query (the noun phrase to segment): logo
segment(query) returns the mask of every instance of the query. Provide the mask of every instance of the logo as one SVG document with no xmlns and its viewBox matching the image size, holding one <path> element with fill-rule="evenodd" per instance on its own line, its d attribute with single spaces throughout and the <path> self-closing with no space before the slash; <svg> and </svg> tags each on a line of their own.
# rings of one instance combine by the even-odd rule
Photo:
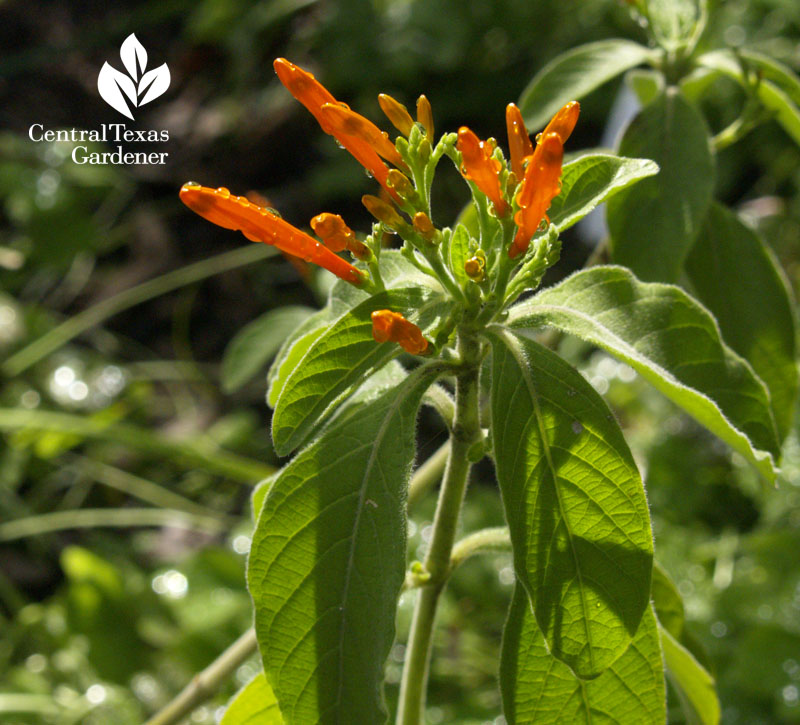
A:
<svg viewBox="0 0 800 725">
<path fill-rule="evenodd" d="M 97 83 L 99 92 L 104 101 L 129 119 L 135 120 L 130 108 L 138 108 L 161 96 L 169 88 L 171 77 L 166 63 L 150 71 L 146 71 L 147 61 L 147 51 L 132 32 L 123 42 L 120 49 L 120 56 L 127 75 L 105 62 L 99 73 Z"/>
</svg>

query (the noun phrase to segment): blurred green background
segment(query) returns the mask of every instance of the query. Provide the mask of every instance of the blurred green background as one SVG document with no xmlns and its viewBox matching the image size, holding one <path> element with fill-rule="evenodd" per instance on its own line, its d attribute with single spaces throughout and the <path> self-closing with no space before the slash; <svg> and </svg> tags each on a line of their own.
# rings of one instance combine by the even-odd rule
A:
<svg viewBox="0 0 800 725">
<path fill-rule="evenodd" d="M 243 385 L 223 387 L 225 348 L 244 326 L 278 306 L 318 306 L 330 281 L 321 274 L 304 275 L 282 257 L 202 220 L 179 204 L 177 189 L 187 180 L 261 194 L 298 227 L 323 210 L 341 214 L 355 230 L 366 232 L 371 222 L 358 200 L 375 186 L 278 84 L 271 60 L 282 55 L 313 71 L 335 95 L 383 126 L 376 95 L 384 91 L 411 106 L 421 92 L 432 102 L 438 133 L 467 124 L 481 136 L 504 137 L 504 110 L 543 64 L 571 46 L 608 37 L 646 38 L 619 0 L 334 0 L 55 2 L 0 2 L 0 723 L 140 723 L 170 699 L 252 622 L 243 569 L 251 530 L 251 486 L 279 463 L 270 447 L 263 358 Z M 724 723 L 800 723 L 800 441 L 795 431 L 786 444 L 783 485 L 766 492 L 742 461 L 615 361 L 571 340 L 560 351 L 581 368 L 614 407 L 646 479 L 659 557 L 683 594 L 692 633 L 705 648 L 720 689 Z M 430 723 L 502 723 L 496 677 L 500 636 L 513 580 L 510 557 L 492 555 L 469 560 L 454 576 L 441 610 L 427 717 Z M 716 194 L 757 226 L 779 258 L 796 293 L 800 279 L 800 150 L 771 122 L 720 154 Z M 48 129 L 92 128 L 125 120 L 97 94 L 97 73 L 106 60 L 120 69 L 119 45 L 132 32 L 147 49 L 150 69 L 166 61 L 172 78 L 168 93 L 138 110 L 130 128 L 168 130 L 168 142 L 127 146 L 125 150 L 169 152 L 164 166 L 75 165 L 70 142 L 32 143 L 27 130 L 36 122 Z M 794 0 L 732 0 L 716 5 L 704 45 L 748 45 L 800 70 L 800 5 Z M 621 83 L 610 84 L 586 99 L 570 150 L 599 146 Z M 464 511 L 467 530 L 503 523 L 490 465 L 477 469 Z M 457 174 L 443 165 L 434 194 L 434 222 L 451 224 L 469 195 Z M 583 226 L 566 233 L 562 260 L 547 284 L 583 265 L 597 239 Z M 714 131 L 728 123 L 742 99 L 733 86 L 721 83 L 710 90 L 704 107 Z M 251 660 L 240 667 L 226 688 L 190 716 L 191 723 L 214 723 L 228 697 L 258 670 Z M 420 461 L 434 452 L 446 434 L 429 410 L 420 417 Z M 434 500 L 429 497 L 414 511 L 409 552 L 412 559 L 428 533 Z M 404 654 L 398 643 L 387 665 L 387 697 L 394 700 Z M 399 617 L 401 642 L 410 616 L 410 598 L 404 594 Z M 684 722 L 671 701 L 671 722 Z"/>
</svg>

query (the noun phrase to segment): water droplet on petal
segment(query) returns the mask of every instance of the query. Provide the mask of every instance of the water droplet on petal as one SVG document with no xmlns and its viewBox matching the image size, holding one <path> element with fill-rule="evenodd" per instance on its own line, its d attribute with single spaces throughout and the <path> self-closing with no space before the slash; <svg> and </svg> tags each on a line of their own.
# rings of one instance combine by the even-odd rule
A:
<svg viewBox="0 0 800 725">
<path fill-rule="evenodd" d="M 220 196 L 226 199 L 230 197 L 230 192 L 227 188 L 223 187 L 220 187 L 216 189 L 215 193 Z"/>
<path fill-rule="evenodd" d="M 188 181 L 182 186 L 185 188 L 197 188 L 202 187 L 200 186 L 202 185 L 197 182 L 193 181 Z"/>
</svg>

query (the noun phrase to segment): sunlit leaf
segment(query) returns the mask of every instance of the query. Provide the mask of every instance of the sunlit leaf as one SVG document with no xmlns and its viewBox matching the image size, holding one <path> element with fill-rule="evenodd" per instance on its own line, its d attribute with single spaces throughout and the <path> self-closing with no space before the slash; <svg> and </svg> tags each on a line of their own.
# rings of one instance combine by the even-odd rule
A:
<svg viewBox="0 0 800 725">
<path fill-rule="evenodd" d="M 626 650 L 649 603 L 653 548 L 648 510 L 641 478 L 620 430 L 607 405 L 580 373 L 557 355 L 534 342 L 500 328 L 491 328 L 492 356 L 492 429 L 495 464 L 510 532 L 517 577 L 527 593 L 550 652 L 582 678 L 596 678 Z"/>
<path fill-rule="evenodd" d="M 777 433 L 766 389 L 747 363 L 723 343 L 716 323 L 706 310 L 676 286 L 640 282 L 625 268 L 608 266 L 592 268 L 575 274 L 559 284 L 511 308 L 508 322 L 511 326 L 532 328 L 551 326 L 577 336 L 606 350 L 628 364 L 664 394 L 749 460 L 769 482 L 774 482 L 777 474 L 776 463 L 779 453 Z"/>
<path fill-rule="evenodd" d="M 272 435 L 276 451 L 281 455 L 286 455 L 304 442 L 312 432 L 320 426 L 331 411 L 328 407 L 336 404 L 350 390 L 354 389 L 373 371 L 378 369 L 403 351 L 394 343 L 377 344 L 372 335 L 371 312 L 381 309 L 389 309 L 401 313 L 424 330 L 440 320 L 449 308 L 449 304 L 431 290 L 416 286 L 403 289 L 391 290 L 372 296 L 347 312 L 328 327 L 311 344 L 296 367 L 288 375 L 277 399 L 272 422 Z"/>
<path fill-rule="evenodd" d="M 274 694 L 265 677 L 264 672 L 260 672 L 233 697 L 218 725 L 283 725 L 284 721 L 282 717 Z"/>
<path fill-rule="evenodd" d="M 742 64 L 731 51 L 719 50 L 701 55 L 697 60 L 699 66 L 712 69 L 732 78 L 746 88 L 753 87 L 764 107 L 773 112 L 778 122 L 797 144 L 800 144 L 800 81 L 788 68 L 757 53 L 745 52 L 741 54 L 744 63 L 754 68 L 762 77 L 757 79 L 749 78 Z"/>
<path fill-rule="evenodd" d="M 628 40 L 612 39 L 585 44 L 562 54 L 549 63 L 537 73 L 520 97 L 519 106 L 529 130 L 540 130 L 565 103 L 574 100 L 579 100 L 588 93 L 620 74 L 654 57 L 654 52 L 646 47 Z"/>
<path fill-rule="evenodd" d="M 720 707 L 716 692 L 714 679 L 708 673 L 697 661 L 690 652 L 674 639 L 672 635 L 663 627 L 659 627 L 661 643 L 668 678 L 678 695 L 689 725 L 717 725 L 720 721 Z"/>
<path fill-rule="evenodd" d="M 395 610 L 405 570 L 406 488 L 414 453 L 415 421 L 420 399 L 435 377 L 435 371 L 423 366 L 394 388 L 376 395 L 373 388 L 355 398 L 339 411 L 320 437 L 303 450 L 274 479 L 261 510 L 250 553 L 248 579 L 256 610 L 256 629 L 265 669 L 286 721 L 301 723 L 381 723 L 387 720 L 381 692 L 384 662 L 394 639 Z"/>
<path fill-rule="evenodd" d="M 500 677 L 505 717 L 510 725 L 536 724 L 541 725 L 594 725 L 599 722 L 608 725 L 656 724 L 666 722 L 664 674 L 656 620 L 649 607 L 645 610 L 636 634 L 623 654 L 599 677 L 589 681 L 578 679 L 569 668 L 550 654 L 522 587 L 518 584 L 515 590 L 503 637 Z"/>
<path fill-rule="evenodd" d="M 561 180 L 561 193 L 553 200 L 548 214 L 552 223 L 562 231 L 576 223 L 600 204 L 629 186 L 645 178 L 658 173 L 658 165 L 648 159 L 626 158 L 608 154 L 588 154 L 564 165 Z"/>
</svg>

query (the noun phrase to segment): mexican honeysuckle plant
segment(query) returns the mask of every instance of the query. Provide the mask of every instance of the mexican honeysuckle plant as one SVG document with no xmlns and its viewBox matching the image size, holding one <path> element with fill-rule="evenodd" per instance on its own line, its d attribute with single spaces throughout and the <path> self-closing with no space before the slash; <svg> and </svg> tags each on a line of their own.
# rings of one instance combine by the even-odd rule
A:
<svg viewBox="0 0 800 725">
<path fill-rule="evenodd" d="M 654 558 L 653 537 L 642 478 L 611 409 L 580 372 L 551 349 L 554 331 L 576 336 L 616 356 L 751 463 L 772 484 L 796 389 L 793 330 L 762 339 L 760 329 L 737 331 L 740 297 L 719 286 L 731 275 L 755 274 L 772 306 L 780 288 L 792 319 L 788 295 L 768 253 L 733 213 L 709 200 L 714 153 L 704 121 L 679 81 L 691 72 L 700 15 L 679 44 L 671 35 L 656 49 L 616 40 L 570 52 L 537 75 L 520 104 L 506 107 L 507 152 L 493 139 L 482 140 L 468 127 L 436 137 L 431 106 L 421 95 L 415 119 L 397 100 L 381 94 L 380 106 L 399 135 L 394 139 L 334 97 L 314 76 L 283 58 L 274 62 L 281 83 L 374 178 L 380 193 L 362 198 L 375 220 L 369 235 L 356 234 L 337 214 L 322 212 L 310 221 L 313 236 L 246 198 L 190 182 L 180 192 L 188 207 L 215 223 L 325 268 L 338 277 L 325 307 L 296 326 L 284 343 L 267 377 L 274 447 L 289 463 L 255 490 L 254 509 L 257 519 L 247 570 L 263 671 L 232 701 L 223 723 L 370 724 L 388 721 L 382 682 L 401 591 L 415 591 L 415 609 L 407 646 L 395 722 L 421 724 L 438 599 L 458 562 L 485 549 L 511 548 L 516 582 L 503 637 L 498 676 L 507 723 L 662 723 L 666 721 L 665 671 L 691 722 L 716 723 L 720 714 L 711 677 L 694 657 L 683 630 L 681 597 Z M 656 69 L 635 80 L 651 95 L 621 142 L 624 155 L 586 152 L 563 164 L 564 148 L 579 118 L 578 98 L 613 75 L 650 61 Z M 425 558 L 407 565 L 406 538 L 411 473 L 415 458 L 417 413 L 425 403 L 439 412 L 450 433 L 438 502 Z M 613 259 L 627 266 L 592 266 L 537 292 L 543 275 L 559 258 L 561 233 L 608 199 Z M 469 532 L 455 541 L 471 467 L 487 455 L 494 463 L 508 528 Z M 440 225 L 430 192 L 438 165 L 453 162 L 471 191 L 471 204 L 452 227 Z M 701 55 L 700 67 L 736 75 L 738 60 L 721 52 Z M 530 119 L 540 132 L 532 141 L 525 126 Z"/>
</svg>

